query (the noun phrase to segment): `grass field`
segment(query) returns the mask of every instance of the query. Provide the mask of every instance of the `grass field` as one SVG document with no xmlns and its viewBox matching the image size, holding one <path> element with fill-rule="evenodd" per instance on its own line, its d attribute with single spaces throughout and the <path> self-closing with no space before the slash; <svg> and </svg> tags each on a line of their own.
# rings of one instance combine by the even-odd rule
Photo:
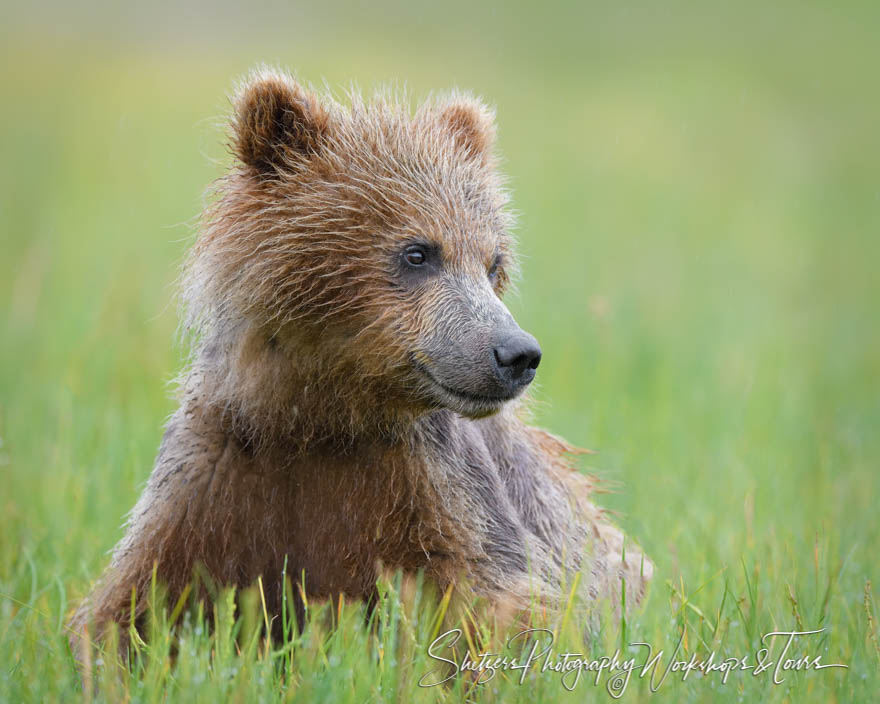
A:
<svg viewBox="0 0 880 704">
<path fill-rule="evenodd" d="M 539 424 L 597 452 L 583 467 L 619 485 L 601 500 L 657 562 L 651 596 L 622 632 L 607 630 L 588 646 L 593 654 L 612 653 L 619 642 L 645 641 L 670 653 L 684 632 L 681 655 L 753 656 L 767 631 L 826 629 L 793 648 L 850 668 L 791 673 L 777 686 L 769 673 L 670 677 L 655 694 L 635 676 L 622 696 L 625 701 L 877 701 L 880 680 L 878 633 L 880 529 L 880 94 L 877 89 L 879 5 L 759 4 L 623 6 L 399 7 L 383 1 L 378 9 L 244 14 L 168 10 L 145 18 L 118 9 L 96 26 L 58 4 L 49 26 L 20 13 L 3 28 L 0 93 L 0 701 L 59 701 L 85 697 L 66 646 L 65 616 L 99 574 L 147 475 L 172 404 L 168 384 L 181 362 L 173 284 L 206 188 L 226 163 L 219 122 L 232 81 L 260 60 L 289 66 L 306 80 L 338 86 L 395 80 L 419 96 L 455 85 L 473 90 L 497 105 L 502 150 L 518 210 L 523 277 L 509 306 L 544 347 L 535 411 Z M 415 680 L 433 666 L 426 654 L 434 611 L 402 606 L 390 584 L 381 629 L 367 629 L 356 604 L 338 605 L 285 645 L 247 638 L 254 629 L 222 608 L 215 633 L 187 615 L 174 659 L 161 617 L 130 672 L 106 671 L 97 698 L 112 701 L 529 701 L 608 700 L 608 693 L 585 676 L 570 694 L 556 677 L 499 675 L 488 685 L 418 688 Z M 557 634 L 572 651 L 584 647 L 570 623 Z"/>
</svg>

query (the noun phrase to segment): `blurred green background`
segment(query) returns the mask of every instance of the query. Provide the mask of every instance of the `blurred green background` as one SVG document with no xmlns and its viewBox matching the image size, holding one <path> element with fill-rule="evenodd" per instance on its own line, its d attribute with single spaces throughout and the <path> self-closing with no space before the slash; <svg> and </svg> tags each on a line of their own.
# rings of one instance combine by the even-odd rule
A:
<svg viewBox="0 0 880 704">
<path fill-rule="evenodd" d="M 656 578 L 647 607 L 629 626 L 636 639 L 676 642 L 679 627 L 716 631 L 702 643 L 731 654 L 754 653 L 760 633 L 777 628 L 829 628 L 821 648 L 826 661 L 849 663 L 851 669 L 805 673 L 774 687 L 767 678 L 735 677 L 723 692 L 732 699 L 869 701 L 880 687 L 876 598 L 866 594 L 867 580 L 878 582 L 880 471 L 880 129 L 880 5 L 872 2 L 824 3 L 397 3 L 289 5 L 43 3 L 0 7 L 0 594 L 0 700 L 51 699 L 80 695 L 64 645 L 63 616 L 99 574 L 151 467 L 171 402 L 168 388 L 184 354 L 176 344 L 175 280 L 208 185 L 228 164 L 222 124 L 234 80 L 260 61 L 289 68 L 305 80 L 338 88 L 395 83 L 417 98 L 454 87 L 472 90 L 497 107 L 501 150 L 518 211 L 522 277 L 509 306 L 544 347 L 535 411 L 537 423 L 598 452 L 587 468 L 620 486 L 601 500 L 656 561 Z M 718 694 L 697 678 L 668 685 L 655 698 L 700 701 Z M 556 684 L 540 694 L 521 688 L 530 701 L 565 693 Z"/>
</svg>

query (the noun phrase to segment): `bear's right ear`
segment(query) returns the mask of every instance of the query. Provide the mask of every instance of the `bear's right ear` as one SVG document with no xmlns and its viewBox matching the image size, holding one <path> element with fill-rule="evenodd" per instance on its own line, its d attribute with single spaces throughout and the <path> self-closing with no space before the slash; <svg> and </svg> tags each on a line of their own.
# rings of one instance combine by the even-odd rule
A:
<svg viewBox="0 0 880 704">
<path fill-rule="evenodd" d="M 285 168 L 293 168 L 304 158 L 319 151 L 329 123 L 329 114 L 317 97 L 304 89 L 292 79 L 283 75 L 265 72 L 256 75 L 244 84 L 235 102 L 235 113 L 233 121 L 233 149 L 236 157 L 260 177 L 272 177 Z"/>
<path fill-rule="evenodd" d="M 442 124 L 452 135 L 456 144 L 470 156 L 485 162 L 490 159 L 496 134 L 494 112 L 479 99 L 463 94 L 453 94 L 450 99 L 439 107 L 439 118 Z"/>
</svg>

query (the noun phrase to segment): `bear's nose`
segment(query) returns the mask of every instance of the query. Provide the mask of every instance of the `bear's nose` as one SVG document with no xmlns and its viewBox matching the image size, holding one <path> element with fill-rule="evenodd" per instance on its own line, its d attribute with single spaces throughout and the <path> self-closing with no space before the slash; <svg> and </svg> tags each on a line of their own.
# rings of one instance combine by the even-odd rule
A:
<svg viewBox="0 0 880 704">
<path fill-rule="evenodd" d="M 522 386 L 531 382 L 541 359 L 542 354 L 541 349 L 536 339 L 531 335 L 523 331 L 519 331 L 508 337 L 495 346 L 493 350 L 498 371 L 504 380 L 517 386 Z"/>
</svg>

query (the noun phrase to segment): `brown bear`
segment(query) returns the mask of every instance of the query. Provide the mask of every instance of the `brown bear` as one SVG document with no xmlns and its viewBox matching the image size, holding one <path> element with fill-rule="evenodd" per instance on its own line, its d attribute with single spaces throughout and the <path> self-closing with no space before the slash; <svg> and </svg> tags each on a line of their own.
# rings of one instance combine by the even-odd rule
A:
<svg viewBox="0 0 880 704">
<path fill-rule="evenodd" d="M 590 500 L 593 481 L 573 468 L 567 443 L 524 422 L 521 397 L 542 358 L 537 341 L 519 327 L 501 301 L 515 263 L 507 196 L 494 154 L 494 115 L 478 99 L 458 94 L 410 110 L 390 96 L 350 97 L 346 105 L 305 88 L 285 74 L 263 70 L 246 79 L 235 100 L 231 139 L 235 167 L 220 180 L 183 274 L 184 324 L 193 338 L 190 362 L 180 380 L 180 406 L 168 424 L 151 476 L 106 572 L 72 619 L 72 629 L 99 637 L 110 623 L 129 624 L 133 589 L 138 596 L 133 615 L 142 615 L 154 568 L 174 601 L 200 565 L 217 584 L 246 586 L 262 575 L 270 610 L 280 608 L 283 564 L 308 596 L 371 599 L 380 567 L 423 575 L 442 589 L 458 584 L 493 603 L 522 609 L 536 596 L 552 604 L 578 569 L 587 602 L 609 597 L 617 604 L 624 579 L 627 605 L 639 602 L 653 567 Z"/>
</svg>

